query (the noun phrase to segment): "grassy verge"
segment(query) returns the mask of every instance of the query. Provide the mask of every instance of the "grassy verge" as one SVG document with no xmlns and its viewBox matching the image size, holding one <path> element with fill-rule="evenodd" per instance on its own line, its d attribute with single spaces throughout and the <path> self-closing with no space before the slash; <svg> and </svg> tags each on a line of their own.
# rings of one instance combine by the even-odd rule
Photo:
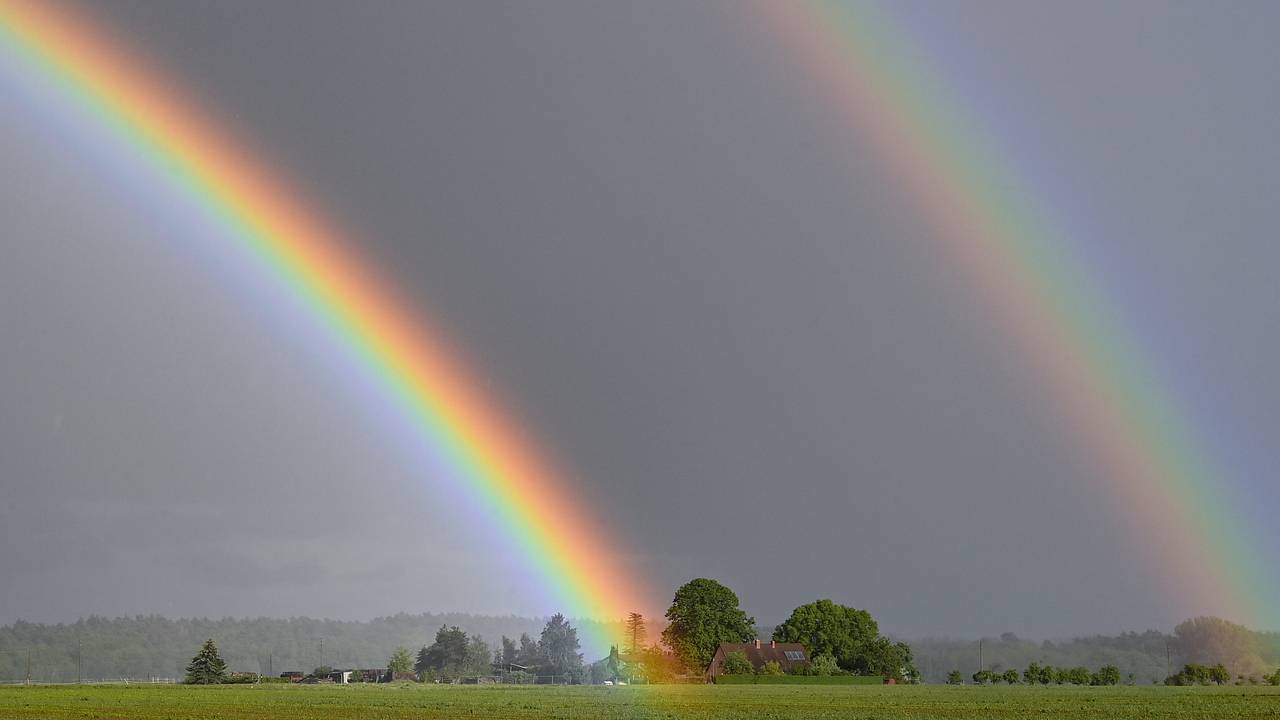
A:
<svg viewBox="0 0 1280 720">
<path fill-rule="evenodd" d="M 55 720 L 70 718 L 88 720 L 320 720 L 347 719 L 378 720 L 464 718 L 552 718 L 593 720 L 748 719 L 766 720 L 875 718 L 879 720 L 1039 718 L 1110 718 L 1144 720 L 1155 718 L 1280 718 L 1280 688 L 1171 688 L 1007 687 L 773 685 L 608 687 L 484 686 L 429 686 L 407 684 L 372 686 L 45 686 L 0 688 L 0 718 Z"/>
<path fill-rule="evenodd" d="M 723 685 L 871 685 L 880 685 L 884 684 L 883 678 L 867 676 L 808 676 L 786 675 L 727 675 L 718 677 L 715 683 Z"/>
</svg>

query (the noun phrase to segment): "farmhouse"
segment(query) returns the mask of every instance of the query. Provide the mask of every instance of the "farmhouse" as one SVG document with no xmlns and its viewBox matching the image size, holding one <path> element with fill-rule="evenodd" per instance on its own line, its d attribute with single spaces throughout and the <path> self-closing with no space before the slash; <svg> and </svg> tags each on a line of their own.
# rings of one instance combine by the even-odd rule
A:
<svg viewBox="0 0 1280 720">
<path fill-rule="evenodd" d="M 774 641 L 763 642 L 757 639 L 752 642 L 742 643 L 721 642 L 707 670 L 708 679 L 713 680 L 722 674 L 722 666 L 725 659 L 730 653 L 742 652 L 757 672 L 768 662 L 777 662 L 784 672 L 790 674 L 808 664 L 809 658 L 804 646 L 798 643 L 781 643 Z"/>
</svg>

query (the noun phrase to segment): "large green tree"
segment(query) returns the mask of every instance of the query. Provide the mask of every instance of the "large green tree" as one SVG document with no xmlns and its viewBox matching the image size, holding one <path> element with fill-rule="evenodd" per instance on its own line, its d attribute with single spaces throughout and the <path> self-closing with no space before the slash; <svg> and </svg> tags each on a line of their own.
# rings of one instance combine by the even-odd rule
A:
<svg viewBox="0 0 1280 720">
<path fill-rule="evenodd" d="M 1179 655 L 1189 661 L 1204 665 L 1221 664 L 1238 674 L 1251 675 L 1265 671 L 1266 665 L 1262 657 L 1264 636 L 1247 628 L 1216 617 L 1197 617 L 1181 623 L 1174 628 L 1175 642 Z"/>
<path fill-rule="evenodd" d="M 914 664 L 914 658 L 910 646 L 903 642 L 893 642 L 886 637 L 880 636 L 874 640 L 864 654 L 860 656 L 854 664 L 853 671 L 861 674 L 891 677 L 897 680 L 914 680 L 918 678 L 918 672 Z"/>
<path fill-rule="evenodd" d="M 793 642 L 803 644 L 812 656 L 833 655 L 843 670 L 863 675 L 877 675 L 899 679 L 914 679 L 917 673 L 911 648 L 907 645 L 879 635 L 878 624 L 867 611 L 834 603 L 827 598 L 795 608 L 789 619 L 775 628 L 773 639 L 780 642 Z"/>
<path fill-rule="evenodd" d="M 557 613 L 547 623 L 542 632 L 538 645 L 541 663 L 538 670 L 539 674 L 561 676 L 574 675 L 582 670 L 582 656 L 579 652 L 580 645 L 577 635 L 577 630 L 570 625 L 563 615 Z"/>
<path fill-rule="evenodd" d="M 516 642 L 504 634 L 501 638 L 501 645 L 500 662 L 506 665 L 517 664 L 518 650 Z"/>
<path fill-rule="evenodd" d="M 747 642 L 755 637 L 754 618 L 748 616 L 739 606 L 739 599 L 733 591 L 715 580 L 699 578 L 687 583 L 678 589 L 666 614 L 669 625 L 662 633 L 663 641 L 674 651 L 686 670 L 701 671 L 707 668 L 720 642 Z"/>
<path fill-rule="evenodd" d="M 185 682 L 189 684 L 216 684 L 224 682 L 226 678 L 226 666 L 219 654 L 217 647 L 212 639 L 208 639 L 186 668 L 186 675 Z"/>
<path fill-rule="evenodd" d="M 464 659 L 461 670 L 461 674 L 467 676 L 484 676 L 491 675 L 493 671 L 492 663 L 493 656 L 489 647 L 482 637 L 477 634 L 470 637 L 464 653 Z"/>
<path fill-rule="evenodd" d="M 532 639 L 527 633 L 522 633 L 519 640 L 520 644 L 516 656 L 516 663 L 527 668 L 535 668 L 541 664 L 541 656 L 539 647 L 537 642 Z"/>
<path fill-rule="evenodd" d="M 789 619 L 774 629 L 773 639 L 780 642 L 792 642 L 804 644 L 811 657 L 826 654 L 834 656 L 842 669 L 855 672 L 867 672 L 871 663 L 870 654 L 879 649 L 876 645 L 879 635 L 878 624 L 867 611 L 834 603 L 827 598 L 796 607 Z"/>
<path fill-rule="evenodd" d="M 493 656 L 487 643 L 478 635 L 467 636 L 466 632 L 456 626 L 442 627 L 437 632 L 435 640 L 430 646 L 423 647 L 418 654 L 414 669 L 418 672 L 438 678 L 453 678 L 489 675 L 492 671 Z"/>
<path fill-rule="evenodd" d="M 433 673 L 439 676 L 459 676 L 467 660 L 468 637 L 464 631 L 456 626 L 441 626 L 437 632 L 433 644 L 424 647 L 419 651 L 414 668 L 419 673 Z"/>
</svg>

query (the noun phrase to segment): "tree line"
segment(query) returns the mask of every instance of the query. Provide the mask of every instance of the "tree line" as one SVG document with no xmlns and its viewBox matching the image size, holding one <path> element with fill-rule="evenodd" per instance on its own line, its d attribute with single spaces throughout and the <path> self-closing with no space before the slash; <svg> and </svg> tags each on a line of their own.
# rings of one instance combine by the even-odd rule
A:
<svg viewBox="0 0 1280 720">
<path fill-rule="evenodd" d="M 1243 677 L 1246 684 L 1251 677 L 1261 682 L 1280 666 L 1280 634 L 1259 632 L 1215 617 L 1198 617 L 1179 623 L 1170 634 L 1153 630 L 1061 640 L 1032 641 L 1010 633 L 978 640 L 959 640 L 928 638 L 912 641 L 923 679 L 927 682 L 945 683 L 951 670 L 961 671 L 961 677 L 971 680 L 975 671 L 990 670 L 993 665 L 1003 668 L 1024 668 L 1032 664 L 1061 668 L 1116 666 L 1126 680 L 1131 674 L 1136 684 L 1161 684 L 1185 665 L 1194 664 L 1209 667 L 1220 664 L 1230 673 L 1233 682 Z"/>
<path fill-rule="evenodd" d="M 456 682 L 465 678 L 500 676 L 503 681 L 520 683 L 546 678 L 556 682 L 664 682 L 680 677 L 703 676 L 721 643 L 742 643 L 757 639 L 756 621 L 741 609 L 737 594 L 716 580 L 697 578 L 678 588 L 664 618 L 669 622 L 661 633 L 661 644 L 644 645 L 648 637 L 647 621 L 641 613 L 631 613 L 623 626 L 624 647 L 612 646 L 607 658 L 585 666 L 576 628 L 561 614 L 551 616 L 536 640 L 524 632 L 517 640 L 503 634 L 500 645 L 492 649 L 483 637 L 456 626 L 440 625 L 431 644 L 423 644 L 414 657 L 407 646 L 397 646 L 388 657 L 377 678 L 364 678 L 353 672 L 352 681 L 412 678 L 422 682 Z M 801 644 L 811 661 L 789 664 L 789 671 L 812 675 L 873 675 L 915 681 L 917 674 L 909 645 L 880 636 L 878 625 L 869 612 L 823 599 L 797 607 L 786 621 L 774 628 L 772 640 Z M 226 666 L 210 638 L 187 666 L 187 682 L 205 684 L 227 682 Z M 784 668 L 774 661 L 757 669 L 740 653 L 727 659 L 726 672 L 733 674 L 758 670 L 766 674 L 781 674 Z M 310 673 L 311 680 L 327 681 L 334 668 L 321 664 Z"/>
<path fill-rule="evenodd" d="M 510 682 L 534 682 L 541 676 L 562 682 L 584 682 L 583 661 L 576 629 L 563 615 L 557 614 L 547 621 L 537 641 L 522 633 L 519 644 L 503 635 L 500 649 L 492 650 L 479 634 L 469 634 L 458 626 L 441 626 L 437 631 L 433 642 L 422 646 L 415 656 L 409 648 L 400 646 L 393 650 L 385 663 L 351 670 L 347 680 L 351 682 L 372 682 L 411 678 L 419 682 L 456 682 L 463 679 L 504 675 L 503 679 Z M 229 673 L 213 639 L 207 639 L 186 667 L 185 682 L 189 684 L 218 684 L 235 681 L 237 677 Z M 331 665 L 319 665 L 304 677 L 311 681 L 328 681 L 335 670 Z M 377 677 L 364 677 L 363 670 L 379 671 Z M 262 679 L 258 673 L 241 673 L 256 681 Z M 521 668 L 511 674 L 511 667 Z"/>
<path fill-rule="evenodd" d="M 1118 667 L 1111 665 L 1104 665 L 1096 671 L 1090 671 L 1088 667 L 1078 666 L 1068 668 L 1043 665 L 1034 662 L 1021 672 L 1013 668 L 1001 671 L 999 666 L 977 671 L 970 677 L 975 685 L 992 685 L 1002 683 L 1013 685 L 1021 683 L 1029 685 L 1065 684 L 1099 686 L 1113 686 L 1121 683 L 1121 673 Z M 953 670 L 948 673 L 947 684 L 958 685 L 965 683 L 961 671 Z M 1128 679 L 1133 683 L 1133 676 Z"/>
<path fill-rule="evenodd" d="M 1165 679 L 1164 684 L 1172 686 L 1207 685 L 1225 685 L 1231 683 L 1238 685 L 1258 685 L 1263 684 L 1275 686 L 1280 686 L 1280 668 L 1270 675 L 1248 675 L 1240 674 L 1235 676 L 1234 681 L 1230 671 L 1222 663 L 1210 667 L 1194 663 L 1184 665 L 1180 672 L 1170 675 Z"/>
<path fill-rule="evenodd" d="M 681 609 L 690 603 L 672 603 L 684 626 L 674 647 L 664 640 L 663 618 L 634 617 L 614 624 L 572 620 L 584 637 L 621 637 L 617 665 L 634 679 L 654 681 L 694 673 L 716 648 L 698 638 L 717 637 L 733 642 L 762 636 L 787 641 L 814 634 L 815 621 L 805 618 L 829 616 L 822 625 L 845 625 L 838 642 L 822 633 L 808 642 L 814 663 L 825 657 L 837 658 L 838 671 L 877 674 L 901 665 L 918 668 L 921 681 L 942 683 L 953 668 L 965 678 L 992 665 L 1025 668 L 1031 663 L 1063 668 L 1116 666 L 1125 678 L 1132 674 L 1139 684 L 1162 683 L 1189 665 L 1224 666 L 1234 681 L 1271 678 L 1280 664 L 1280 634 L 1256 632 L 1217 618 L 1196 618 L 1179 624 L 1171 634 L 1152 631 L 1054 641 L 1029 641 L 1010 633 L 981 640 L 919 639 L 905 647 L 883 635 L 854 609 L 820 601 L 797 608 L 783 625 L 761 628 L 746 614 L 727 614 L 719 630 L 703 633 L 701 614 Z M 308 672 L 321 666 L 383 668 L 398 647 L 419 649 L 434 643 L 440 627 L 464 627 L 468 638 L 479 637 L 502 662 L 523 651 L 519 665 L 538 666 L 531 658 L 547 618 L 493 617 L 458 614 L 402 614 L 360 622 L 310 619 L 170 619 L 154 615 L 112 619 L 92 616 L 73 623 L 50 625 L 19 621 L 0 628 L 0 682 L 21 682 L 28 674 L 37 682 L 64 682 L 78 679 L 181 677 L 194 649 L 208 638 L 216 638 L 228 666 L 237 671 L 275 675 L 287 670 Z M 608 646 L 579 648 L 586 657 L 603 659 L 583 667 L 587 678 L 613 677 L 607 663 Z M 679 599 L 702 594 L 698 580 Z M 417 650 L 411 650 L 408 672 L 414 672 Z M 737 608 L 736 594 L 725 605 Z M 1199 682 L 1191 674 L 1183 682 Z M 502 637 L 513 645 L 509 653 Z"/>
<path fill-rule="evenodd" d="M 1032 663 L 1020 673 L 1015 669 L 1000 671 L 998 666 L 977 671 L 970 677 L 975 685 L 993 685 L 1003 682 L 1010 685 L 1019 684 L 1035 685 L 1064 684 L 1098 686 L 1115 686 L 1122 682 L 1120 669 L 1113 665 L 1104 665 L 1095 672 L 1084 666 L 1077 666 L 1068 668 Z M 1211 666 L 1189 663 L 1177 672 L 1165 678 L 1164 684 L 1172 686 L 1205 685 L 1280 685 L 1280 669 L 1269 675 L 1239 675 L 1235 676 L 1221 663 Z M 965 684 L 960 670 L 951 670 L 947 676 L 947 683 L 953 685 Z M 1129 673 L 1126 684 L 1136 684 L 1136 677 Z"/>
<path fill-rule="evenodd" d="M 32 679 L 41 682 L 68 682 L 80 677 L 95 679 L 164 677 L 181 678 L 194 650 L 209 638 L 215 638 L 229 669 L 272 676 L 288 670 L 308 673 L 320 666 L 373 668 L 384 667 L 397 646 L 416 648 L 431 644 L 440 626 L 467 628 L 468 634 L 482 637 L 493 648 L 502 636 L 517 637 L 526 633 L 537 639 L 548 618 L 478 616 L 460 613 L 397 614 L 366 621 L 347 621 L 307 618 L 204 618 L 172 619 L 156 615 L 110 618 L 91 616 L 73 623 L 45 624 L 20 621 L 0 628 L 0 682 L 23 682 L 30 666 Z M 621 631 L 621 624 L 575 619 L 573 624 L 588 637 L 608 637 Z M 582 648 L 596 658 L 608 653 L 608 645 Z"/>
</svg>

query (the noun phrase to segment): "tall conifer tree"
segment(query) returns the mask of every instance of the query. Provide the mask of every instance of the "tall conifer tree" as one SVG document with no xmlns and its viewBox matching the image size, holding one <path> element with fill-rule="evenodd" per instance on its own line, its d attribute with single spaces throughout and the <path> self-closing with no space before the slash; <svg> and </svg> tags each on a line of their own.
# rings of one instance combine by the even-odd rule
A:
<svg viewBox="0 0 1280 720">
<path fill-rule="evenodd" d="M 189 684 L 218 684 L 224 682 L 226 678 L 226 665 L 219 655 L 217 648 L 212 639 L 208 639 L 186 669 L 186 677 L 185 682 Z"/>
<path fill-rule="evenodd" d="M 629 614 L 625 624 L 627 637 L 630 641 L 630 646 L 627 651 L 633 654 L 638 653 L 643 649 L 644 643 L 647 638 L 647 629 L 645 620 L 642 614 L 633 612 Z"/>
</svg>

